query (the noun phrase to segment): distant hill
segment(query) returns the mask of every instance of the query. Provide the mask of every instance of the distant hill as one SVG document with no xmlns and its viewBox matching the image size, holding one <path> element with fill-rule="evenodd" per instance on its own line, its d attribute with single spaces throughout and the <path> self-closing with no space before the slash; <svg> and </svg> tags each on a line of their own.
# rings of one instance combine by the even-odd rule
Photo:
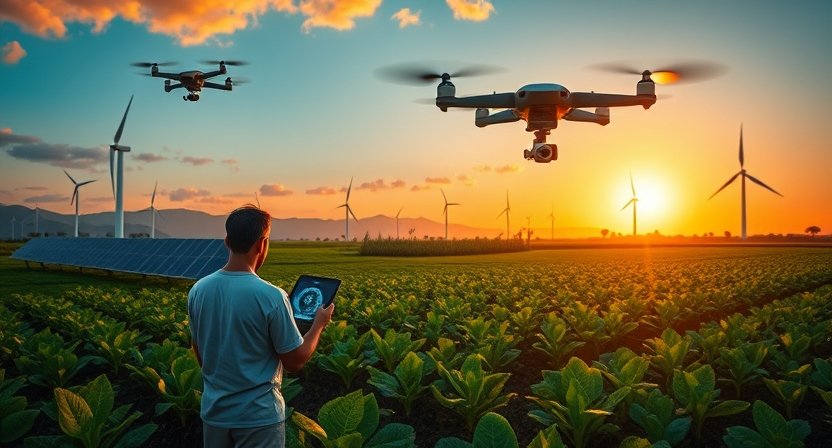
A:
<svg viewBox="0 0 832 448">
<path fill-rule="evenodd" d="M 223 238 L 226 215 L 211 215 L 204 212 L 184 209 L 159 210 L 161 218 L 156 219 L 156 237 L 195 238 Z M 272 239 L 340 239 L 344 233 L 344 221 L 338 220 L 311 218 L 274 218 L 272 222 Z M 24 235 L 34 231 L 35 209 L 17 205 L 0 205 L 0 239 L 11 238 L 11 218 L 17 217 L 15 236 L 20 236 L 20 221 L 24 220 Z M 350 221 L 350 237 L 361 239 L 366 234 L 375 239 L 378 235 L 396 237 L 396 221 L 394 217 L 378 215 L 365 218 L 358 222 Z M 439 237 L 444 235 L 444 224 L 420 217 L 418 218 L 399 218 L 399 236 L 407 239 L 409 229 L 415 229 L 413 236 L 419 239 L 426 237 Z M 39 212 L 39 231 L 51 234 L 62 232 L 72 236 L 74 230 L 74 214 L 66 215 L 53 212 L 41 208 Z M 79 232 L 103 238 L 113 231 L 114 219 L 112 212 L 80 215 Z M 505 232 L 497 228 L 480 228 L 455 224 L 449 224 L 449 233 L 452 238 L 495 237 Z M 148 211 L 125 212 L 125 234 L 138 233 L 150 233 L 150 215 Z M 600 235 L 600 228 L 555 228 L 556 238 L 577 238 Z M 534 229 L 536 236 L 544 238 L 551 232 L 547 229 Z"/>
</svg>

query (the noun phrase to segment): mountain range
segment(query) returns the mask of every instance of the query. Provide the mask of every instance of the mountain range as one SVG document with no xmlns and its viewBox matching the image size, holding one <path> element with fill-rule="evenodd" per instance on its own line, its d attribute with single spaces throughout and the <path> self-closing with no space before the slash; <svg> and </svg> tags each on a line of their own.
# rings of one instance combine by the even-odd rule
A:
<svg viewBox="0 0 832 448">
<path fill-rule="evenodd" d="M 185 209 L 160 210 L 156 222 L 156 237 L 161 238 L 169 237 L 182 238 L 222 238 L 225 234 L 224 225 L 226 216 Z M 273 240 L 330 239 L 343 239 L 345 221 L 317 218 L 273 218 L 271 236 Z M 11 218 L 16 218 L 14 236 L 19 238 L 21 234 L 21 220 L 23 224 L 23 235 L 35 232 L 35 210 L 24 206 L 0 204 L 0 239 L 10 239 L 12 235 Z M 378 215 L 361 219 L 358 223 L 350 221 L 350 238 L 362 239 L 366 233 L 371 237 L 396 237 L 396 218 Z M 427 237 L 440 237 L 444 235 L 444 224 L 423 217 L 399 219 L 399 237 L 408 239 L 410 229 L 415 229 L 412 236 L 419 239 Z M 74 214 L 62 214 L 39 208 L 38 213 L 38 228 L 40 232 L 55 235 L 61 232 L 69 236 L 74 233 Z M 114 212 L 80 215 L 79 232 L 94 237 L 104 237 L 113 234 Z M 125 211 L 125 235 L 143 233 L 150 234 L 150 211 Z M 498 228 L 481 228 L 449 223 L 449 234 L 451 238 L 497 237 L 505 232 Z M 600 229 L 579 227 L 555 227 L 556 238 L 577 238 L 599 235 Z M 550 233 L 550 228 L 534 228 L 535 235 L 545 239 Z"/>
</svg>

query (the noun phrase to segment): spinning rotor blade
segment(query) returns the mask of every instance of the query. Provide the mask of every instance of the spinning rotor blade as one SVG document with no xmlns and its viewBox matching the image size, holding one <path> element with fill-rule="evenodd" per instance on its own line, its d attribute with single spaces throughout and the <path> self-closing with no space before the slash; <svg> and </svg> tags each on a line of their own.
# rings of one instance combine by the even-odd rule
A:
<svg viewBox="0 0 832 448">
<path fill-rule="evenodd" d="M 351 208 L 347 204 L 347 210 L 348 212 L 353 218 L 356 222 L 359 222 L 358 218 L 355 215 Z"/>
<path fill-rule="evenodd" d="M 746 177 L 753 182 L 761 186 L 778 195 L 782 197 L 783 195 L 778 192 L 764 183 L 758 179 L 746 173 Z"/>
<path fill-rule="evenodd" d="M 741 127 L 741 131 L 739 147 L 739 161 L 741 165 L 741 169 L 744 165 L 744 154 L 743 143 L 743 139 L 742 124 Z"/>
<path fill-rule="evenodd" d="M 154 66 L 154 65 L 159 66 L 172 66 L 177 64 L 176 62 L 172 62 L 168 61 L 170 62 L 155 63 L 147 62 L 135 62 L 130 64 L 131 66 L 144 68 L 148 68 Z"/>
<path fill-rule="evenodd" d="M 724 189 L 729 185 L 741 174 L 742 174 L 742 170 L 733 176 L 724 184 L 714 193 L 709 197 L 709 199 L 713 198 L 713 197 Z"/>
<path fill-rule="evenodd" d="M 154 188 L 151 199 L 151 209 L 154 205 L 155 199 L 158 183 L 158 181 L 157 181 L 154 186 Z"/>
<path fill-rule="evenodd" d="M 403 209 L 403 208 L 402 206 L 396 215 L 396 218 L 398 218 Z"/>
<path fill-rule="evenodd" d="M 633 181 L 632 173 L 630 173 L 631 188 L 634 198 L 636 195 L 636 194 Z"/>
<path fill-rule="evenodd" d="M 726 67 L 717 63 L 706 61 L 688 61 L 654 69 L 649 69 L 653 81 L 660 84 L 674 84 L 696 82 L 703 81 L 720 76 L 727 71 Z M 593 69 L 615 73 L 635 75 L 641 75 L 644 70 L 639 70 L 626 63 L 620 62 L 612 62 L 590 65 L 589 67 Z"/>
<path fill-rule="evenodd" d="M 122 119 L 116 133 L 114 137 L 114 146 L 118 146 L 124 127 L 129 110 L 132 103 L 133 96 L 132 94 Z"/>
<path fill-rule="evenodd" d="M 230 79 L 232 84 L 236 86 L 239 85 L 245 84 L 249 84 L 252 82 L 251 79 L 243 77 L 234 77 L 232 78 L 228 78 Z"/>
<path fill-rule="evenodd" d="M 66 170 L 63 170 L 66 175 L 73 183 L 77 185 L 77 182 L 70 176 Z"/>
<path fill-rule="evenodd" d="M 441 192 L 445 203 L 447 207 L 447 203 L 448 204 L 446 196 L 443 190 L 444 189 L 440 189 Z"/>
<path fill-rule="evenodd" d="M 496 73 L 504 71 L 501 67 L 486 65 L 471 65 L 460 69 L 453 73 L 447 72 L 440 72 L 429 67 L 439 65 L 455 65 L 456 63 L 445 62 L 447 63 L 405 63 L 392 65 L 378 69 L 375 73 L 378 78 L 393 83 L 411 85 L 419 85 L 428 84 L 440 79 L 446 74 L 451 78 L 464 77 L 470 77 Z"/>
<path fill-rule="evenodd" d="M 351 186 L 353 181 L 353 179 L 352 177 L 347 191 L 345 203 L 345 205 L 349 203 L 348 202 L 351 190 Z"/>
<path fill-rule="evenodd" d="M 227 60 L 223 61 L 217 60 L 202 60 L 201 63 L 211 65 L 216 65 L 223 64 L 229 66 L 239 66 L 248 65 L 249 63 L 245 61 L 237 60 Z"/>
<path fill-rule="evenodd" d="M 73 205 L 76 197 L 78 193 L 78 187 L 77 184 L 74 190 L 73 195 L 71 199 L 71 203 L 69 204 Z"/>
<path fill-rule="evenodd" d="M 625 204 L 620 211 L 622 211 L 628 207 L 631 204 L 635 203 L 636 199 L 634 198 L 633 198 Z"/>
</svg>

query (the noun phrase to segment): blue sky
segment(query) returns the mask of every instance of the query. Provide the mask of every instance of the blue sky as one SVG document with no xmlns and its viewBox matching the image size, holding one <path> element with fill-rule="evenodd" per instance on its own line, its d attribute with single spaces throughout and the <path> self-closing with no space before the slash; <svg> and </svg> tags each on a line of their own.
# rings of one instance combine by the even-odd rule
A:
<svg viewBox="0 0 832 448">
<path fill-rule="evenodd" d="M 20 203 L 37 196 L 69 197 L 72 187 L 60 171 L 65 167 L 78 178 L 99 178 L 85 192 L 84 213 L 113 209 L 103 144 L 109 144 L 131 93 L 135 97 L 122 142 L 135 148 L 126 162 L 127 209 L 145 208 L 155 180 L 160 180 L 160 208 L 187 207 L 220 214 L 252 198 L 255 190 L 276 195 L 260 197 L 276 216 L 339 218 L 342 195 L 307 194 L 323 186 L 337 191 L 355 177 L 354 208 L 359 215 L 392 214 L 405 204 L 405 215 L 441 219 L 440 187 L 463 206 L 454 212 L 462 224 L 492 227 L 506 189 L 513 193 L 512 207 L 543 219 L 553 202 L 563 226 L 603 226 L 626 232 L 630 216 L 618 211 L 627 199 L 630 170 L 646 193 L 657 197 L 654 212 L 645 211 L 645 225 L 675 234 L 738 228 L 738 188 L 707 202 L 707 197 L 737 170 L 736 147 L 740 122 L 745 125 L 746 169 L 784 193 L 785 199 L 750 188 L 750 232 L 799 232 L 812 223 L 832 230 L 832 212 L 820 192 L 832 187 L 826 172 L 832 161 L 827 111 L 832 94 L 829 87 L 832 2 L 708 1 L 479 2 L 479 8 L 491 8 L 485 21 L 463 20 L 445 1 L 339 1 L 343 19 L 357 12 L 352 30 L 333 30 L 328 1 L 274 2 L 285 6 L 247 15 L 247 25 L 229 34 L 209 34 L 203 43 L 184 46 L 181 33 L 152 31 L 154 26 L 175 30 L 177 20 L 198 28 L 204 17 L 198 8 L 215 2 L 168 2 L 190 13 L 180 19 L 153 0 L 127 2 L 146 7 L 143 20 L 116 13 L 95 32 L 89 18 L 107 16 L 100 11 L 66 13 L 77 0 L 40 0 L 67 28 L 62 37 L 37 32 L 33 19 L 20 11 L 21 0 L 0 4 L 0 47 L 15 41 L 27 54 L 13 64 L 0 64 L 0 128 L 16 136 L 32 136 L 53 147 L 99 148 L 103 163 L 31 160 L 7 143 L 0 148 L 0 203 Z M 459 95 L 513 90 L 532 82 L 558 82 L 573 91 L 633 92 L 637 78 L 591 71 L 587 65 L 623 59 L 643 69 L 686 59 L 705 59 L 729 66 L 729 74 L 709 82 L 658 88 L 674 97 L 649 109 L 614 109 L 610 126 L 565 122 L 549 139 L 560 146 L 560 160 L 550 165 L 527 163 L 521 156 L 531 139 L 520 123 L 477 129 L 471 113 L 444 113 L 411 100 L 432 97 L 436 88 L 401 86 L 382 82 L 372 75 L 377 68 L 403 61 L 444 61 L 437 69 L 484 62 L 508 69 L 500 74 L 455 81 Z M 243 59 L 252 64 L 228 70 L 253 81 L 230 92 L 205 91 L 197 104 L 181 101 L 181 91 L 164 93 L 161 80 L 136 75 L 130 61 L 180 61 L 171 71 L 212 67 L 196 64 L 202 59 Z M 402 28 L 392 16 L 405 7 L 419 14 L 419 23 Z M 69 213 L 69 199 L 40 206 Z M 235 5 L 238 11 L 267 0 L 253 0 Z M 309 20 L 325 25 L 302 29 Z M 405 187 L 391 188 L 398 179 Z"/>
</svg>

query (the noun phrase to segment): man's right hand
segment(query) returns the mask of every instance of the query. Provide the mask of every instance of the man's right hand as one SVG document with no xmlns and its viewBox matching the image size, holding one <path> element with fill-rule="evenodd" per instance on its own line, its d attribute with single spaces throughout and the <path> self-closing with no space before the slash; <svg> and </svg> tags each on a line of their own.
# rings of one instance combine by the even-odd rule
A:
<svg viewBox="0 0 832 448">
<path fill-rule="evenodd" d="M 319 307 L 316 311 L 314 319 L 313 324 L 321 327 L 322 328 L 324 327 L 331 321 L 334 310 L 334 302 L 326 307 Z"/>
</svg>

